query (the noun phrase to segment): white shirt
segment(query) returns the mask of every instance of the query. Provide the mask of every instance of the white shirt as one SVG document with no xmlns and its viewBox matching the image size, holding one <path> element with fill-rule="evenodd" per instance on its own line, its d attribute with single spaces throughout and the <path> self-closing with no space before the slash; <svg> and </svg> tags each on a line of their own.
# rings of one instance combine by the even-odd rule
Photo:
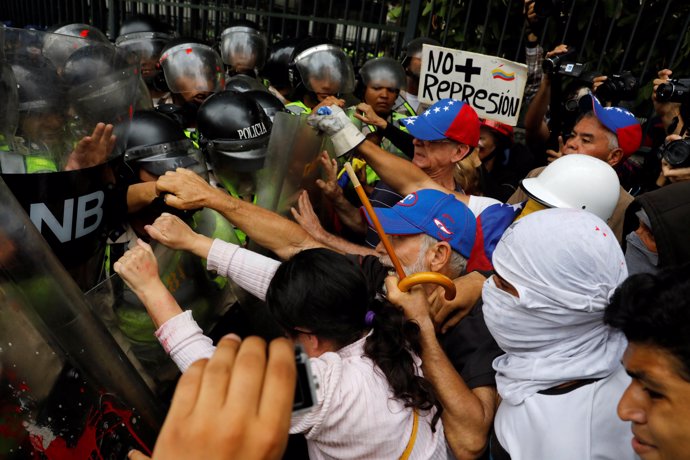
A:
<svg viewBox="0 0 690 460">
<path fill-rule="evenodd" d="M 311 459 L 398 459 L 406 448 L 413 428 L 413 411 L 392 397 L 392 391 L 384 375 L 364 353 L 365 337 L 335 352 L 328 352 L 310 360 L 312 373 L 318 383 L 316 405 L 308 412 L 292 418 L 290 433 L 305 433 Z M 268 285 L 280 263 L 221 240 L 215 240 L 208 256 L 208 268 L 216 270 L 219 274 L 232 277 L 236 283 L 264 300 Z M 205 337 L 188 310 L 170 319 L 156 331 L 156 335 L 164 348 L 183 372 L 196 360 L 210 357 L 214 350 L 211 340 Z M 440 418 L 434 434 L 430 428 L 433 412 L 420 414 L 416 439 L 410 459 L 445 459 L 450 458 Z"/>
<path fill-rule="evenodd" d="M 501 202 L 493 198 L 473 195 L 469 195 L 469 198 L 467 206 L 471 211 L 475 217 L 479 217 L 484 210 L 489 207 L 495 204 L 500 204 Z"/>
<path fill-rule="evenodd" d="M 502 446 L 509 454 L 512 460 L 556 459 L 561 460 L 624 460 L 637 458 L 632 449 L 630 441 L 632 436 L 629 423 L 619 419 L 617 415 L 617 404 L 630 381 L 622 366 L 618 370 L 606 378 L 576 389 L 568 393 L 556 395 L 546 395 L 537 393 L 525 399 L 522 404 L 514 405 L 502 402 L 499 406 L 494 423 L 497 438 Z"/>
</svg>

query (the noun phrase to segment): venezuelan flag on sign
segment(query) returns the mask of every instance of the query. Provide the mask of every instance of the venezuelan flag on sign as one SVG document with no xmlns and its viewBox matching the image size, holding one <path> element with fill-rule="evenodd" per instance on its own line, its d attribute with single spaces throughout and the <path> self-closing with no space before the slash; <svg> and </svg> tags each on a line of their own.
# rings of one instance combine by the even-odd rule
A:
<svg viewBox="0 0 690 460">
<path fill-rule="evenodd" d="M 506 81 L 513 81 L 515 78 L 515 73 L 513 72 L 507 72 L 502 69 L 499 67 L 500 68 L 496 68 L 491 71 L 493 80 L 494 79 L 500 79 Z"/>
</svg>

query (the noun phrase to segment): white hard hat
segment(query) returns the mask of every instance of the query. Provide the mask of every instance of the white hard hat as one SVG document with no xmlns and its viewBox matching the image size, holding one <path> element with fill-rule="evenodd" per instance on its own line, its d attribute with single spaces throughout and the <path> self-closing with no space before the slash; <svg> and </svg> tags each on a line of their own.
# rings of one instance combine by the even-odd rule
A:
<svg viewBox="0 0 690 460">
<path fill-rule="evenodd" d="M 619 179 L 613 168 L 607 163 L 591 156 L 580 154 L 567 154 L 556 160 L 544 169 L 539 176 L 522 180 L 521 186 L 531 198 L 549 207 L 582 209 L 591 212 L 606 221 L 610 218 L 618 202 L 620 191 Z"/>
</svg>

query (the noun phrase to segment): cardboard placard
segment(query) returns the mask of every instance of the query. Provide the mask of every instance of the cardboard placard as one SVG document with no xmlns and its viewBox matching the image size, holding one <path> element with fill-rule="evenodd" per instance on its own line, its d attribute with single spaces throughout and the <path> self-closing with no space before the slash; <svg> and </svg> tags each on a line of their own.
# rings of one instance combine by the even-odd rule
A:
<svg viewBox="0 0 690 460">
<path fill-rule="evenodd" d="M 481 118 L 486 118 L 513 126 L 517 124 L 527 76 L 527 65 L 496 57 L 448 48 L 424 44 L 422 54 L 422 64 L 418 97 L 421 103 L 430 104 L 444 98 L 452 98 L 468 102 L 477 112 Z"/>
</svg>

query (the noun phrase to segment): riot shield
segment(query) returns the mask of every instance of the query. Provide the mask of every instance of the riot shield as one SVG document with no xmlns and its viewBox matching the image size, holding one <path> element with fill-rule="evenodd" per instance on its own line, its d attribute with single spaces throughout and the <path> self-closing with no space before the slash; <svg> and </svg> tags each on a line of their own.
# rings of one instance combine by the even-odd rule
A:
<svg viewBox="0 0 690 460">
<path fill-rule="evenodd" d="M 0 293 L 2 297 L 0 313 L 0 398 L 2 426 L 0 433 L 0 458 L 124 458 L 131 448 L 150 451 L 162 421 L 163 411 L 148 388 L 87 305 L 77 285 L 71 280 L 2 180 L 0 178 Z"/>
<path fill-rule="evenodd" d="M 117 49 L 113 45 L 69 36 L 18 29 L 5 29 L 5 55 L 18 87 L 18 106 L 0 105 L 0 120 L 18 119 L 15 135 L 0 152 L 0 173 L 34 224 L 49 243 L 60 260 L 84 290 L 95 285 L 101 270 L 105 245 L 106 222 L 121 220 L 114 210 L 123 208 L 124 195 L 116 193 L 115 176 L 110 169 L 120 158 L 126 144 L 130 120 L 141 80 L 136 65 L 126 51 Z M 94 135 L 104 126 L 99 123 L 114 125 L 115 142 L 96 142 Z M 59 68 L 51 62 L 49 45 L 70 51 Z"/>
<path fill-rule="evenodd" d="M 307 115 L 298 116 L 286 113 L 277 113 L 275 116 L 264 167 L 257 175 L 257 205 L 284 215 L 289 215 L 290 208 L 296 201 L 299 191 L 303 189 L 308 191 L 314 205 L 318 207 L 320 199 L 320 191 L 315 184 L 316 179 L 321 177 L 321 170 L 318 158 L 320 152 L 327 149 L 330 142 L 326 136 L 321 135 L 313 128 L 306 123 Z"/>
<path fill-rule="evenodd" d="M 109 278 L 85 294 L 92 309 L 102 321 L 136 369 L 155 393 L 162 396 L 171 392 L 179 374 L 178 369 L 159 343 L 154 334 L 156 328 L 144 306 L 118 275 Z M 153 243 L 154 254 L 158 263 L 160 277 L 179 305 L 185 310 L 191 310 L 194 319 L 207 334 L 220 318 L 236 301 L 236 287 L 232 281 L 212 274 L 206 270 L 205 261 L 191 253 L 170 249 L 162 245 Z M 195 213 L 188 222 L 197 233 L 239 244 L 231 224 L 218 213 L 208 208 Z"/>
</svg>

